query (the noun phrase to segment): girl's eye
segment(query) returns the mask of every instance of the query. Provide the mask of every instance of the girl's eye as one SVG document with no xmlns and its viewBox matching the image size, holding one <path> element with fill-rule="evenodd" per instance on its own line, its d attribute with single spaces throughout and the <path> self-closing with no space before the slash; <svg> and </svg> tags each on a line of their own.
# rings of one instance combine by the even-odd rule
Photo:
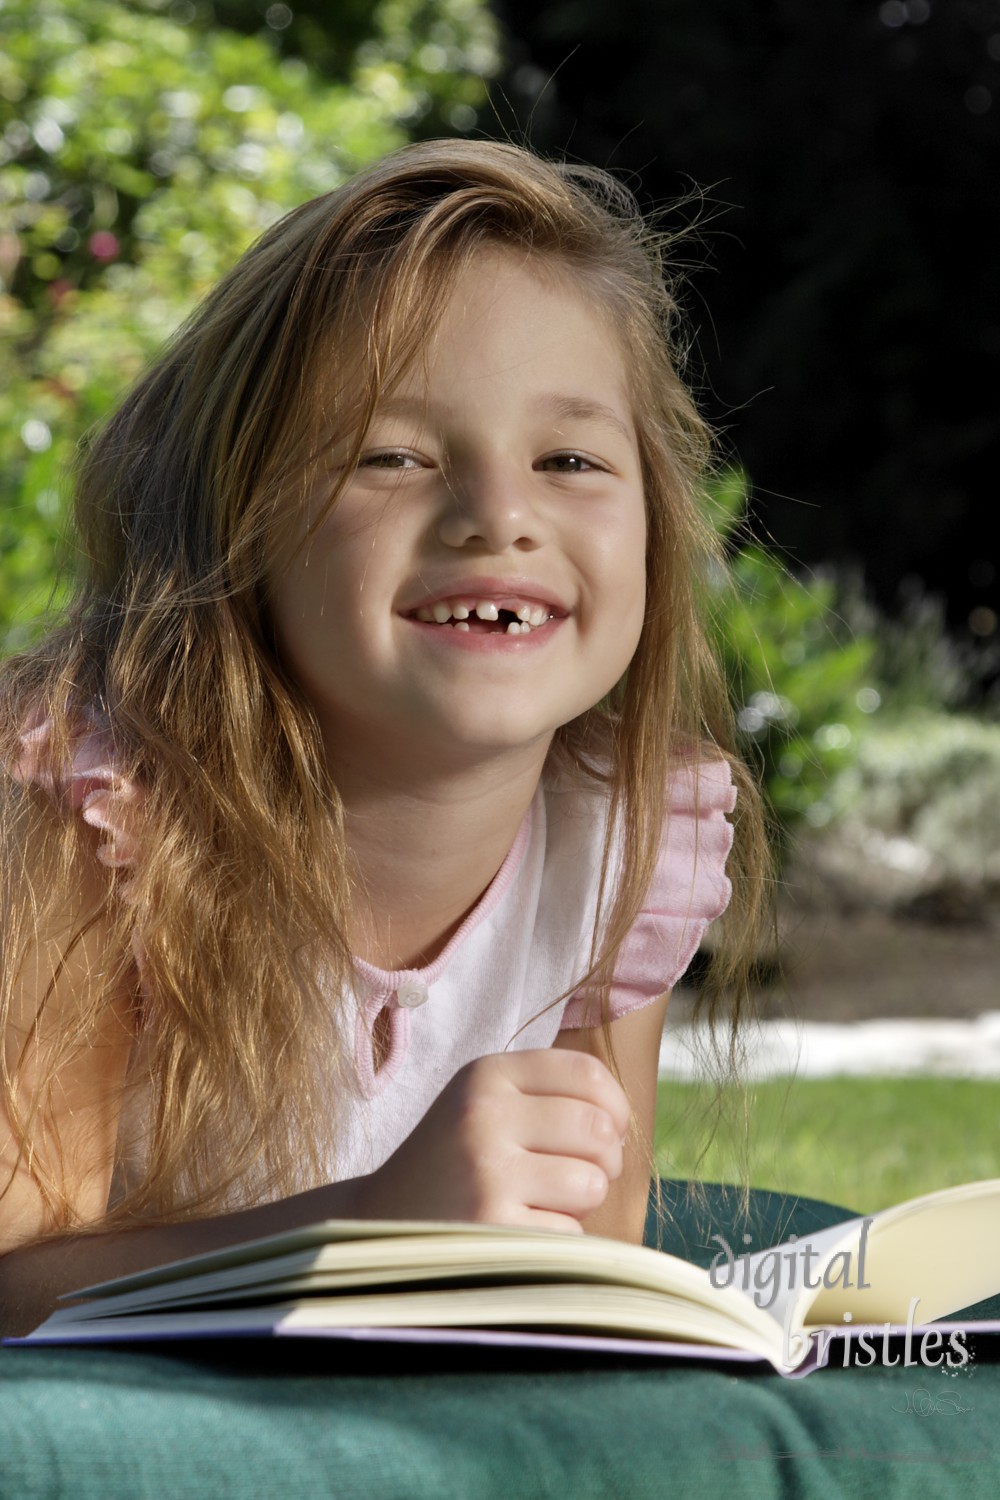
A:
<svg viewBox="0 0 1000 1500">
<path fill-rule="evenodd" d="M 369 453 L 362 456 L 359 461 L 359 468 L 369 468 L 391 470 L 400 470 L 412 467 L 419 467 L 418 462 L 412 454 L 398 450 L 382 450 Z"/>
<path fill-rule="evenodd" d="M 578 453 L 569 452 L 553 454 L 539 461 L 537 467 L 564 474 L 584 473 L 597 470 L 598 466 L 595 462 Z"/>
</svg>

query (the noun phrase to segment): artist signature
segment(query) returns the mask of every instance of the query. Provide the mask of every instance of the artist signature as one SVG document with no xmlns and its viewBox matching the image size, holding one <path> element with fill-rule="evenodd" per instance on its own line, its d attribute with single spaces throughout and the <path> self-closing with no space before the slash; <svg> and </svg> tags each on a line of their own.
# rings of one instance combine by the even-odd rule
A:
<svg viewBox="0 0 1000 1500">
<path fill-rule="evenodd" d="M 817 1448 L 797 1450 L 777 1449 L 765 1444 L 756 1445 L 742 1444 L 734 1448 L 717 1452 L 716 1461 L 740 1463 L 795 1459 L 851 1460 L 933 1464 L 938 1463 L 992 1463 L 996 1455 L 990 1450 L 925 1454 L 906 1451 L 870 1448 L 866 1445 L 839 1444 L 833 1448 Z"/>
<path fill-rule="evenodd" d="M 973 1404 L 962 1402 L 960 1398 L 952 1393 L 933 1395 L 926 1388 L 920 1387 L 915 1390 L 902 1393 L 905 1404 L 901 1406 L 893 1403 L 892 1409 L 900 1414 L 914 1414 L 924 1417 L 934 1414 L 952 1414 L 968 1412 L 974 1409 Z"/>
</svg>

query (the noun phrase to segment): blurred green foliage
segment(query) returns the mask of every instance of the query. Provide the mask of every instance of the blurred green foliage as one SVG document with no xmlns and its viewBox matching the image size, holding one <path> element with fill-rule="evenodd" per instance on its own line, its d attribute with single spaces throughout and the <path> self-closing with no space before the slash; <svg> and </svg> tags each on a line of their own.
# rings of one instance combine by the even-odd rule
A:
<svg viewBox="0 0 1000 1500">
<path fill-rule="evenodd" d="M 1000 725 L 965 714 L 923 708 L 891 713 L 866 736 L 852 765 L 838 779 L 831 794 L 837 818 L 885 850 L 889 840 L 905 870 L 915 867 L 924 880 L 913 884 L 916 891 L 956 885 L 967 891 L 1000 889 Z"/>
<path fill-rule="evenodd" d="M 245 0 L 219 0 L 217 11 L 182 0 L 2 0 L 0 7 L 0 337 L 4 375 L 0 396 L 0 650 L 12 650 L 32 633 L 53 589 L 52 561 L 62 530 L 68 478 L 78 441 L 104 415 L 193 304 L 264 228 L 290 207 L 339 184 L 357 167 L 407 140 L 419 122 L 448 118 L 450 129 L 471 128 L 497 61 L 494 26 L 483 0 L 394 0 L 315 11 L 325 37 L 323 57 L 342 59 L 326 76 L 279 42 L 289 6 L 259 8 Z M 298 34 L 304 52 L 313 33 Z"/>
<path fill-rule="evenodd" d="M 388 67 L 403 73 L 413 100 L 405 120 L 410 137 L 427 138 L 472 129 L 486 100 L 482 79 L 499 71 L 496 22 L 481 0 L 335 0 L 294 0 L 291 5 L 282 0 L 173 0 L 173 14 L 181 4 L 197 25 L 221 24 L 242 32 L 262 32 L 281 56 L 305 58 L 313 72 L 325 79 L 349 83 L 357 68 Z"/>
<path fill-rule="evenodd" d="M 899 588 L 897 609 L 891 618 L 881 613 L 873 605 L 857 572 L 845 575 L 841 581 L 841 599 L 846 619 L 858 633 L 873 636 L 877 644 L 874 665 L 888 718 L 932 710 L 946 714 L 978 704 L 988 719 L 1000 715 L 1000 636 L 977 639 L 954 634 L 948 627 L 944 599 L 927 591 L 919 578 L 910 575 Z"/>
<path fill-rule="evenodd" d="M 730 549 L 730 571 L 708 582 L 715 639 L 736 696 L 737 725 L 745 755 L 759 768 L 780 831 L 787 832 L 800 818 L 819 826 L 832 816 L 828 795 L 834 777 L 850 764 L 868 716 L 877 710 L 882 699 L 873 679 L 874 637 L 849 628 L 838 611 L 838 587 L 834 578 L 815 573 L 796 577 L 774 552 L 743 536 L 747 504 L 747 483 L 740 470 L 728 470 L 717 479 L 708 498 L 714 524 Z"/>
</svg>

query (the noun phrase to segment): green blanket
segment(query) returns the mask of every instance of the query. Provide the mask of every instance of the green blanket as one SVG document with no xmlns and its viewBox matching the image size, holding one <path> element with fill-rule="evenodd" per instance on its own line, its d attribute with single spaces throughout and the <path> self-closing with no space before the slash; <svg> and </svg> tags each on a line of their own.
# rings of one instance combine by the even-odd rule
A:
<svg viewBox="0 0 1000 1500">
<path fill-rule="evenodd" d="M 251 1500 L 264 1496 L 453 1500 L 547 1497 L 558 1500 L 784 1496 L 995 1497 L 1000 1493 L 1000 1367 L 981 1346 L 971 1366 L 957 1373 L 923 1368 L 823 1369 L 803 1380 L 787 1380 L 764 1369 L 520 1350 L 287 1342 L 103 1349 L 15 1349 L 0 1351 L 0 1498 L 9 1500 L 143 1500 L 143 1496 Z M 648 1241 L 707 1264 L 717 1249 L 710 1236 L 750 1234 L 756 1248 L 839 1221 L 846 1213 L 827 1205 L 755 1191 L 745 1218 L 735 1190 L 710 1187 L 693 1199 L 680 1184 L 664 1185 L 665 1216 L 647 1224 Z"/>
</svg>

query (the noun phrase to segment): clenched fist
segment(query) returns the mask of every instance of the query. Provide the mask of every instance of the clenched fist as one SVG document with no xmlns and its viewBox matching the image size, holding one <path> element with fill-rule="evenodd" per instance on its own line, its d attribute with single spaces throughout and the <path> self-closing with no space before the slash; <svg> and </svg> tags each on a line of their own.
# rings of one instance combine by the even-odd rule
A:
<svg viewBox="0 0 1000 1500">
<path fill-rule="evenodd" d="M 581 1232 L 580 1220 L 601 1206 L 612 1182 L 623 1170 L 623 1141 L 631 1118 L 628 1098 L 607 1067 L 592 1055 L 572 1050 L 540 1049 L 486 1056 L 465 1066 L 456 1074 L 407 1139 L 378 1171 L 358 1183 L 358 1216 L 456 1220 Z"/>
</svg>

